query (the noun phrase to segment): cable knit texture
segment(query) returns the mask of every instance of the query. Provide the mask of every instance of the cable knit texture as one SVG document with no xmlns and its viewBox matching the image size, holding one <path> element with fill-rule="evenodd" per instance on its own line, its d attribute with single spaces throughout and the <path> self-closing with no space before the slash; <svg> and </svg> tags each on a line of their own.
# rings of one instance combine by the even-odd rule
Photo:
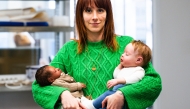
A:
<svg viewBox="0 0 190 109">
<path fill-rule="evenodd" d="M 59 51 L 56 55 L 54 59 L 51 63 L 52 66 L 59 68 L 64 72 L 69 74 L 69 75 L 73 76 L 76 81 L 79 82 L 85 83 L 87 88 L 83 89 L 85 96 L 91 95 L 94 99 L 107 90 L 106 84 L 108 80 L 113 79 L 113 72 L 115 68 L 120 62 L 120 57 L 124 50 L 126 45 L 134 39 L 128 36 L 117 36 L 116 38 L 119 45 L 119 48 L 115 53 L 108 49 L 102 41 L 98 42 L 88 42 L 88 49 L 83 51 L 81 54 L 77 54 L 77 43 L 74 41 L 70 41 L 65 44 Z M 123 93 L 128 104 L 129 109 L 145 109 L 146 107 L 151 106 L 159 95 L 161 91 L 162 87 L 161 83 L 161 79 L 158 73 L 153 68 L 150 62 L 145 68 L 145 76 L 142 81 L 131 85 L 128 85 L 120 89 Z M 35 81 L 32 86 L 32 90 L 34 99 L 39 105 L 46 109 L 51 109 L 59 107 L 60 104 L 59 97 L 62 92 L 68 89 L 55 86 L 40 87 Z M 91 67 L 95 67 L 96 69 L 94 72 Z"/>
</svg>

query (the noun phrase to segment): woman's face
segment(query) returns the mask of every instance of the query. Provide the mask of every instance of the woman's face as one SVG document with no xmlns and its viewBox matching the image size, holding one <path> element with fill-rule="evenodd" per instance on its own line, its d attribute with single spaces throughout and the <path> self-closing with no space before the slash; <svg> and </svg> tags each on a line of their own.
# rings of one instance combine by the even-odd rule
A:
<svg viewBox="0 0 190 109">
<path fill-rule="evenodd" d="M 105 10 L 102 8 L 98 8 L 95 6 L 90 6 L 84 10 L 83 13 L 84 23 L 87 29 L 87 32 L 90 33 L 99 33 L 103 32 L 103 30 L 106 20 L 106 10 Z"/>
</svg>

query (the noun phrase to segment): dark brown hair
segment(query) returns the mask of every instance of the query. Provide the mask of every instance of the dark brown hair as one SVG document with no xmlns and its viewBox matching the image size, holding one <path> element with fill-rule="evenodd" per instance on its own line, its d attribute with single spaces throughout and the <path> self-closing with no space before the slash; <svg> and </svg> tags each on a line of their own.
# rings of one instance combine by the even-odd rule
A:
<svg viewBox="0 0 190 109">
<path fill-rule="evenodd" d="M 103 40 L 108 48 L 114 51 L 116 51 L 118 47 L 117 42 L 115 37 L 116 37 L 114 28 L 114 24 L 112 8 L 111 1 L 109 0 L 78 0 L 76 8 L 75 23 L 76 21 L 76 28 L 78 36 L 79 39 L 75 41 L 79 42 L 78 43 L 78 53 L 81 53 L 84 49 L 86 47 L 87 41 L 87 31 L 84 22 L 83 15 L 83 11 L 90 6 L 92 6 L 94 4 L 96 7 L 105 9 L 107 14 L 106 19 L 105 25 L 104 27 Z"/>
<path fill-rule="evenodd" d="M 144 66 L 148 64 L 151 59 L 152 55 L 151 50 L 146 44 L 139 40 L 134 40 L 131 42 L 134 48 L 134 51 L 137 51 L 139 56 L 140 55 L 141 55 L 143 59 L 143 65 L 141 66 Z"/>
<path fill-rule="evenodd" d="M 36 72 L 35 77 L 38 84 L 43 87 L 44 86 L 51 85 L 52 84 L 49 80 L 48 82 L 48 78 L 51 76 L 51 72 L 46 69 L 49 65 L 47 65 L 40 67 Z"/>
</svg>

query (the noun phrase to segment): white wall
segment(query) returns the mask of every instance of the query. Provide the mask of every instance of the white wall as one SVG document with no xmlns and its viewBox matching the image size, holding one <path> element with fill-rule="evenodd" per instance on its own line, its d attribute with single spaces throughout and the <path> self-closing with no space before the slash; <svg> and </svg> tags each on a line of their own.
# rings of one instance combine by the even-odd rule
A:
<svg viewBox="0 0 190 109">
<path fill-rule="evenodd" d="M 190 81 L 190 29 L 190 0 L 153 0 L 153 62 L 154 66 L 161 75 L 162 79 L 163 87 L 163 89 L 160 96 L 155 104 L 154 109 L 189 109 L 190 105 L 189 100 L 190 102 L 190 89 L 189 85 Z"/>
</svg>

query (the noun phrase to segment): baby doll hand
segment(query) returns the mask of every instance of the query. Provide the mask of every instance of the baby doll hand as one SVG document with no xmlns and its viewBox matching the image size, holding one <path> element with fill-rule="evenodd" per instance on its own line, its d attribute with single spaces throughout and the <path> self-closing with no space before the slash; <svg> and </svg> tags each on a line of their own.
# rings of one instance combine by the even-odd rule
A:
<svg viewBox="0 0 190 109">
<path fill-rule="evenodd" d="M 86 88 L 86 85 L 83 83 L 81 83 L 82 88 Z"/>
<path fill-rule="evenodd" d="M 107 84 L 107 88 L 109 89 L 114 86 L 117 85 L 117 80 L 116 79 L 112 79 L 108 81 Z"/>
</svg>

